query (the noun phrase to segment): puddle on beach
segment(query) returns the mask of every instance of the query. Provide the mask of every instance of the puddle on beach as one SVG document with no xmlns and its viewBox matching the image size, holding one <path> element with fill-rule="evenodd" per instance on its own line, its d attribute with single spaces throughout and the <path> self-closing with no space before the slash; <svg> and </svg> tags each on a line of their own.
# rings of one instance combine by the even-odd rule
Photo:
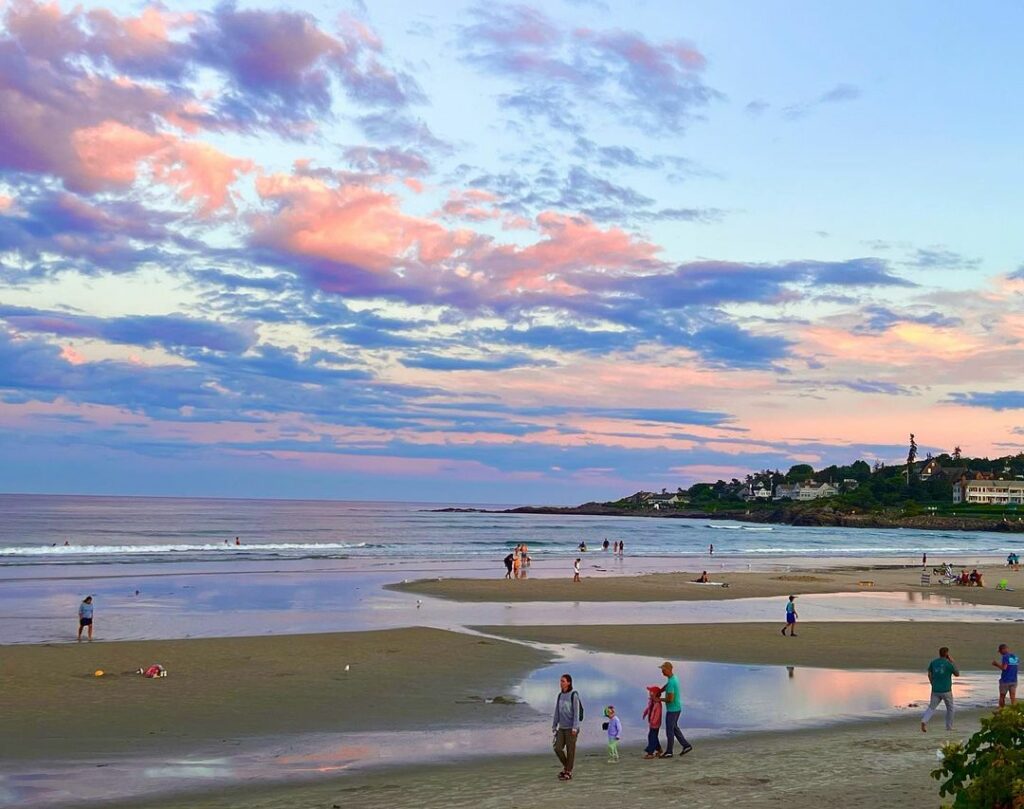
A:
<svg viewBox="0 0 1024 809">
<path fill-rule="evenodd" d="M 387 591 L 382 586 L 395 578 L 394 574 L 298 570 L 254 572 L 236 576 L 189 573 L 133 578 L 103 576 L 70 582 L 65 579 L 27 579 L 4 582 L 0 588 L 0 627 L 5 643 L 70 642 L 76 630 L 76 609 L 83 592 L 96 596 L 97 637 L 101 640 L 121 640 L 307 633 L 397 628 L 415 626 L 458 629 L 466 625 L 496 625 L 629 624 L 642 614 L 645 623 L 691 623 L 783 620 L 784 598 L 758 598 L 700 602 L 588 602 L 462 603 Z M 1024 621 L 1024 611 L 1014 608 L 966 603 L 943 593 L 876 593 L 801 595 L 801 619 L 815 621 L 888 621 L 893 620 Z"/>
<path fill-rule="evenodd" d="M 244 745 L 231 755 L 199 755 L 176 759 L 120 759 L 0 765 L 0 806 L 52 806 L 136 797 L 161 792 L 252 782 L 308 779 L 370 766 L 420 764 L 485 755 L 546 754 L 550 748 L 550 717 L 561 672 L 571 672 L 587 711 L 580 746 L 591 751 L 603 747 L 603 706 L 614 703 L 624 725 L 624 754 L 639 753 L 647 733 L 641 714 L 646 704 L 645 685 L 664 682 L 658 671 L 660 658 L 589 652 L 571 646 L 543 647 L 561 659 L 538 670 L 509 692 L 538 711 L 536 719 L 509 724 L 497 718 L 470 728 L 402 732 L 397 746 L 395 732 L 310 734 L 270 743 Z M 677 667 L 683 693 L 682 729 L 692 739 L 746 732 L 820 726 L 846 721 L 903 714 L 912 733 L 929 690 L 924 673 L 837 670 L 794 667 L 678 662 Z M 968 673 L 955 683 L 958 706 L 967 707 L 991 701 L 994 680 L 991 674 Z"/>
</svg>

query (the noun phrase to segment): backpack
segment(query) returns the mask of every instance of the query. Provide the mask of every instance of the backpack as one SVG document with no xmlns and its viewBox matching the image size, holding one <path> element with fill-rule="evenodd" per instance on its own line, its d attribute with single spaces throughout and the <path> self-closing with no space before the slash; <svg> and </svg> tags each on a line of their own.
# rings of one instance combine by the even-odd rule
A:
<svg viewBox="0 0 1024 809">
<path fill-rule="evenodd" d="M 579 721 L 582 722 L 584 718 L 584 707 L 581 699 L 577 691 L 571 691 L 571 695 L 576 697 L 579 705 Z"/>
</svg>

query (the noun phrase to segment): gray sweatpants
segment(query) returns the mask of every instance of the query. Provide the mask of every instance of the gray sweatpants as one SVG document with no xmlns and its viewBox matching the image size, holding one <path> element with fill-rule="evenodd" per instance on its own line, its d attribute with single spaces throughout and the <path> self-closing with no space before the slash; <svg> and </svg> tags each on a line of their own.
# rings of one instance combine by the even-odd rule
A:
<svg viewBox="0 0 1024 809">
<path fill-rule="evenodd" d="M 946 730 L 953 730 L 953 719 L 955 711 L 952 691 L 949 692 L 932 693 L 929 705 L 922 717 L 922 723 L 928 723 L 935 713 L 940 702 L 945 703 L 946 711 Z"/>
</svg>

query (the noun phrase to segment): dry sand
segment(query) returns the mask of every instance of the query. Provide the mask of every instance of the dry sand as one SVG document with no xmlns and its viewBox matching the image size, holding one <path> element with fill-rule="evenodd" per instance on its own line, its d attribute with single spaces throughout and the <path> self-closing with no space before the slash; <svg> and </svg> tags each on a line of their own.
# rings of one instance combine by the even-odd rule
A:
<svg viewBox="0 0 1024 809">
<path fill-rule="evenodd" d="M 294 636 L 23 646 L 5 646 L 0 657 L 0 718 L 0 758 L 166 752 L 237 743 L 237 738 L 317 731 L 381 730 L 479 722 L 505 722 L 534 715 L 525 705 L 480 705 L 467 698 L 495 696 L 546 660 L 545 656 L 520 645 L 432 629 L 415 629 Z M 151 681 L 131 672 L 158 661 L 168 669 L 169 677 Z M 102 678 L 92 676 L 96 669 L 106 670 Z"/>
<path fill-rule="evenodd" d="M 322 782 L 227 790 L 212 794 L 168 796 L 124 804 L 133 809 L 387 809 L 548 809 L 556 805 L 653 809 L 680 806 L 696 809 L 720 807 L 811 809 L 834 805 L 850 809 L 874 809 L 894 806 L 939 807 L 938 783 L 928 775 L 937 764 L 936 750 L 944 739 L 960 739 L 977 729 L 977 713 L 959 715 L 957 732 L 946 734 L 939 716 L 928 734 L 919 732 L 916 711 L 913 717 L 788 733 L 766 733 L 700 741 L 688 756 L 664 761 L 642 761 L 639 744 L 623 748 L 619 765 L 606 765 L 603 751 L 589 751 L 579 757 L 573 782 L 557 782 L 557 762 L 552 754 L 466 761 L 448 765 L 358 772 Z M 548 738 L 537 738 L 536 750 L 547 751 Z"/>
<path fill-rule="evenodd" d="M 773 623 L 727 623 L 723 624 L 477 627 L 483 631 L 504 637 L 553 644 L 570 643 L 598 651 L 649 656 L 676 661 L 689 660 L 771 665 L 791 665 L 853 669 L 886 669 L 924 672 L 940 646 L 948 646 L 954 659 L 963 670 L 992 670 L 994 684 L 998 673 L 990 666 L 1000 642 L 1009 643 L 1014 650 L 1020 645 L 1021 626 L 1007 623 L 875 622 L 800 622 L 795 639 L 779 635 L 783 622 Z"/>
<path fill-rule="evenodd" d="M 691 583 L 702 571 L 623 576 L 584 577 L 580 583 L 573 583 L 570 576 L 556 579 L 534 578 L 522 580 L 453 578 L 422 580 L 389 586 L 394 590 L 468 602 L 588 601 L 680 601 L 719 600 L 758 597 L 778 597 L 795 594 L 883 591 L 939 593 L 977 604 L 1024 607 L 1024 571 L 1012 572 L 1001 566 L 985 569 L 986 588 L 933 585 L 922 589 L 920 567 L 858 567 L 796 570 L 789 572 L 708 572 L 713 581 L 727 583 L 728 588 Z M 994 586 L 1002 578 L 1007 578 L 1013 592 L 997 591 Z M 871 580 L 872 585 L 859 584 Z"/>
</svg>

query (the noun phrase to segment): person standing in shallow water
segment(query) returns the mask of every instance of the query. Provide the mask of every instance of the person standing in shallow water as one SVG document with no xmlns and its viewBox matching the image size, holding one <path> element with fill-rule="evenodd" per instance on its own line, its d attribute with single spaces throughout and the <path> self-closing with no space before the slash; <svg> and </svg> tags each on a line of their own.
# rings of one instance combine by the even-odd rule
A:
<svg viewBox="0 0 1024 809">
<path fill-rule="evenodd" d="M 82 639 L 83 629 L 87 629 L 88 641 L 93 641 L 93 621 L 94 609 L 92 595 L 85 598 L 80 605 L 78 610 L 79 620 L 79 625 L 77 639 L 79 643 Z"/>
<path fill-rule="evenodd" d="M 580 725 L 580 711 L 581 705 L 579 695 L 573 688 L 573 682 L 571 674 L 563 674 L 560 679 L 560 689 L 556 701 L 552 726 L 554 751 L 563 768 L 558 776 L 559 780 L 567 781 L 572 779 L 576 746 Z"/>
</svg>

